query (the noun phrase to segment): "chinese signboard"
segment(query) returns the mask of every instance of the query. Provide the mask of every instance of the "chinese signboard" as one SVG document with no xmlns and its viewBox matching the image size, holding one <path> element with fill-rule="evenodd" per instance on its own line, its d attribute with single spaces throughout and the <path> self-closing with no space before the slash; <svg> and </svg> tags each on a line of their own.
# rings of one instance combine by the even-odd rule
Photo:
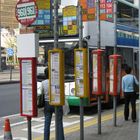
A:
<svg viewBox="0 0 140 140">
<path fill-rule="evenodd" d="M 51 20 L 52 22 L 51 15 L 52 17 L 51 8 L 51 4 L 50 0 L 36 0 L 36 1 L 38 8 L 38 16 L 34 23 L 31 25 L 34 26 L 36 31 L 40 32 L 44 32 L 46 30 L 50 30 L 51 26 Z"/>
<path fill-rule="evenodd" d="M 76 6 L 68 6 L 64 8 L 63 9 L 63 29 L 64 35 L 76 35 L 77 33 L 77 11 Z"/>
<path fill-rule="evenodd" d="M 80 0 L 80 3 L 83 9 L 83 21 L 91 21 L 95 20 L 96 16 L 96 1 L 94 0 Z M 102 20 L 113 21 L 113 0 L 100 0 L 100 19 Z"/>
<path fill-rule="evenodd" d="M 82 10 L 83 18 L 82 16 L 83 21 L 91 21 L 95 20 L 95 0 L 80 0 L 80 3 L 82 7 L 83 11 Z"/>
</svg>

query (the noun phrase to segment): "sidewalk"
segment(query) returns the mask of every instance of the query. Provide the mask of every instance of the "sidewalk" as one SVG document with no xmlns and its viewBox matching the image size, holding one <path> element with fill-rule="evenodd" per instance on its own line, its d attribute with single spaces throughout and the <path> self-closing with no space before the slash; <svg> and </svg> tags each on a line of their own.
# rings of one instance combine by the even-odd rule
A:
<svg viewBox="0 0 140 140">
<path fill-rule="evenodd" d="M 1 72 L 0 73 L 0 84 L 14 83 L 19 82 L 20 77 L 19 70 L 20 69 L 12 69 L 12 70 L 11 72 L 9 68 L 8 70 L 4 70 Z"/>
<path fill-rule="evenodd" d="M 124 120 L 124 116 L 123 113 L 124 109 L 124 105 L 121 105 L 117 107 L 117 125 L 115 128 L 113 125 L 113 117 L 112 112 L 113 114 L 113 109 L 108 110 L 104 110 L 102 113 L 102 119 L 101 130 L 102 132 L 99 136 L 98 132 L 97 119 L 97 114 L 92 118 L 88 120 L 84 121 L 84 139 L 82 140 L 138 140 L 138 121 L 134 123 L 133 123 L 131 119 L 131 115 L 129 115 L 129 120 L 127 121 Z M 65 126 L 64 130 L 65 134 L 65 140 L 80 140 L 80 123 L 76 123 L 78 124 L 74 124 L 71 126 Z M 52 133 L 51 131 L 51 136 L 50 140 L 55 140 L 55 131 L 53 131 Z M 43 139 L 43 135 L 42 135 L 39 137 L 33 138 L 33 140 L 41 140 Z M 138 119 L 138 115 L 139 105 L 137 102 L 137 117 Z M 90 117 L 92 117 L 91 115 Z M 130 111 L 131 113 L 131 110 Z M 80 118 L 79 119 L 80 121 Z"/>
<path fill-rule="evenodd" d="M 130 121 L 124 121 L 123 117 L 122 116 L 117 118 L 117 127 L 114 127 L 112 124 L 112 120 L 113 119 L 102 122 L 102 134 L 100 135 L 98 135 L 98 131 L 97 124 L 95 124 L 91 126 L 87 126 L 84 130 L 84 135 L 85 133 L 84 140 L 138 140 L 138 122 L 134 123 L 133 122 L 129 120 Z M 80 131 L 76 131 L 78 132 L 74 132 L 67 135 L 64 136 L 66 136 L 66 140 L 80 140 Z"/>
</svg>

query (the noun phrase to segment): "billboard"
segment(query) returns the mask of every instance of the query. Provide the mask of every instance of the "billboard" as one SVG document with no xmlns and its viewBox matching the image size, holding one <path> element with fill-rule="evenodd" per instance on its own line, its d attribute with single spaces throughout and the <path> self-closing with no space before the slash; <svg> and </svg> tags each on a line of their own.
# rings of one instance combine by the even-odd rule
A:
<svg viewBox="0 0 140 140">
<path fill-rule="evenodd" d="M 52 21 L 52 11 L 51 4 L 51 0 L 36 0 L 36 1 L 38 8 L 38 16 L 35 21 L 35 22 L 31 25 L 35 27 L 35 31 L 39 32 L 40 33 L 47 31 L 45 30 L 49 30 L 51 29 Z"/>
<path fill-rule="evenodd" d="M 82 16 L 83 21 L 94 21 L 96 18 L 96 0 L 80 0 L 80 4 L 81 4 L 82 8 L 83 18 Z M 103 20 L 109 21 L 113 21 L 113 0 L 100 0 L 100 19 Z"/>
<path fill-rule="evenodd" d="M 82 15 L 83 13 L 82 17 L 83 21 L 91 21 L 95 20 L 95 0 L 80 0 L 80 3 L 82 7 Z"/>
<path fill-rule="evenodd" d="M 64 35 L 76 35 L 78 33 L 77 30 L 77 10 L 76 6 L 68 6 L 64 8 L 63 9 L 63 31 Z"/>
</svg>

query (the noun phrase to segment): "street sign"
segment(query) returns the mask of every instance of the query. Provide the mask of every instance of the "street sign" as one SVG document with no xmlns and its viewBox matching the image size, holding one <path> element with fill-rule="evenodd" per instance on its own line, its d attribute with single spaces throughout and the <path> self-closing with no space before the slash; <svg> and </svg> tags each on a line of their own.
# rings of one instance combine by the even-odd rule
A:
<svg viewBox="0 0 140 140">
<path fill-rule="evenodd" d="M 21 23 L 23 25 L 27 26 L 33 23 L 35 20 L 38 14 L 38 9 L 35 1 L 33 0 L 21 0 L 16 4 L 15 13 L 16 17 L 20 24 Z"/>
<path fill-rule="evenodd" d="M 13 56 L 14 54 L 14 52 L 12 48 L 7 48 L 7 52 L 8 56 Z"/>
</svg>

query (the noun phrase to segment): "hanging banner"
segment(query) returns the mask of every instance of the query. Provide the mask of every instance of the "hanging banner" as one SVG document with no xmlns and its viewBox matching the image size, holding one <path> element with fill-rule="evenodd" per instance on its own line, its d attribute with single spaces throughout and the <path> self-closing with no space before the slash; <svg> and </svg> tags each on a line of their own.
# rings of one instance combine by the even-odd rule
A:
<svg viewBox="0 0 140 140">
<path fill-rule="evenodd" d="M 78 34 L 77 27 L 77 10 L 76 6 L 68 6 L 64 8 L 63 9 L 63 29 L 64 35 L 74 35 Z"/>
</svg>

